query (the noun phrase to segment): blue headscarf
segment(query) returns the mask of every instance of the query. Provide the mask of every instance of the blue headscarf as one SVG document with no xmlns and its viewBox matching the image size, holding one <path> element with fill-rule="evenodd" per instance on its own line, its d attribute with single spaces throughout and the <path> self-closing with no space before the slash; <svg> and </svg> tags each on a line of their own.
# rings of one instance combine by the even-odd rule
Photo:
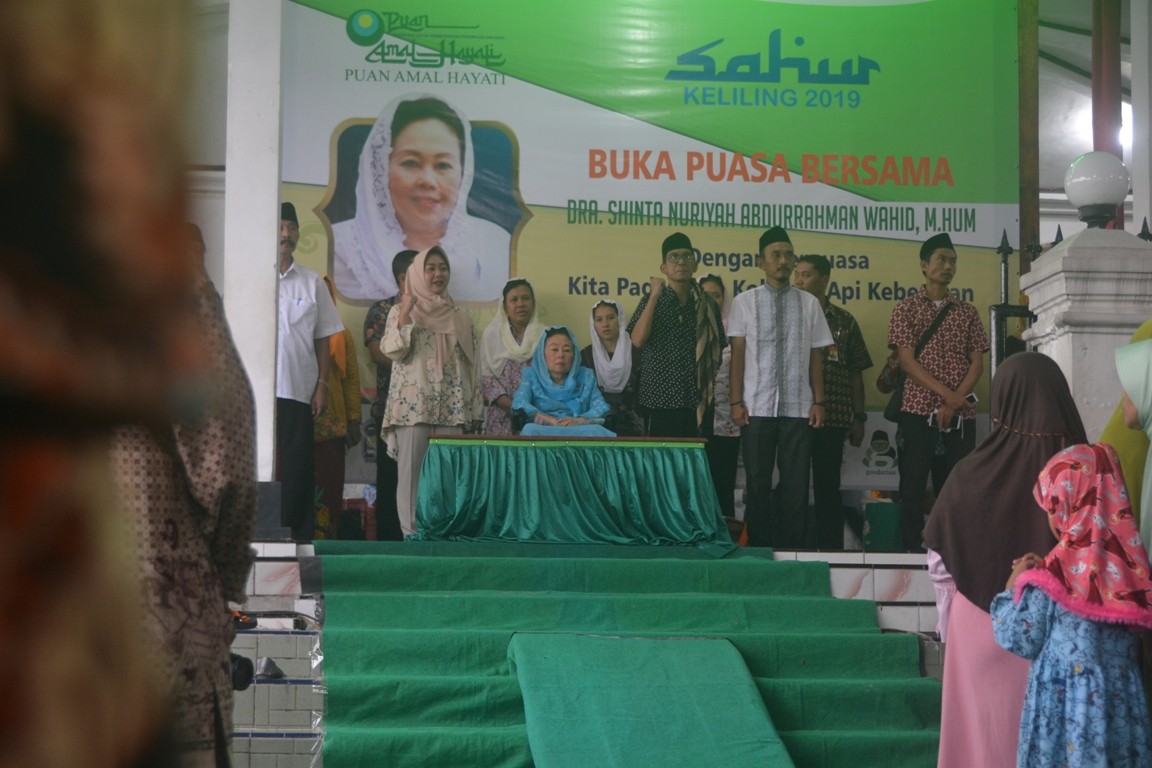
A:
<svg viewBox="0 0 1152 768">
<path fill-rule="evenodd" d="M 539 381 L 542 393 L 548 398 L 565 404 L 571 414 L 580 414 L 583 410 L 579 388 L 579 372 L 582 367 L 577 339 L 572 331 L 564 326 L 549 326 L 542 332 L 530 365 Z M 545 348 L 549 337 L 559 331 L 565 332 L 573 347 L 573 364 L 562 384 L 555 383 L 548 369 L 545 358 Z"/>
</svg>

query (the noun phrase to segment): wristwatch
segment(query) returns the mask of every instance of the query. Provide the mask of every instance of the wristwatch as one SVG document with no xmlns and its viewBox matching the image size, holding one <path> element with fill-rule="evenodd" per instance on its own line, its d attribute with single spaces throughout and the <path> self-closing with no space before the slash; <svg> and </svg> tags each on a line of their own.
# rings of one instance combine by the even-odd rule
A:
<svg viewBox="0 0 1152 768">
<path fill-rule="evenodd" d="M 867 422 L 868 416 L 866 412 L 859 412 L 854 415 L 855 420 L 859 422 L 863 423 Z"/>
</svg>

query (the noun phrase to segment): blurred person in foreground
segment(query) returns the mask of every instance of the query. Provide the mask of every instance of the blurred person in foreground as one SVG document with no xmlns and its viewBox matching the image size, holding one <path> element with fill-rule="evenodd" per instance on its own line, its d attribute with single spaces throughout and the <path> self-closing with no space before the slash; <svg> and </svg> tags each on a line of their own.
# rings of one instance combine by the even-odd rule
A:
<svg viewBox="0 0 1152 768">
<path fill-rule="evenodd" d="M 207 354 L 194 322 L 193 267 L 184 255 L 184 169 L 179 130 L 186 93 L 183 56 L 187 6 L 146 0 L 16 0 L 0 4 L 0 405 L 5 415 L 0 421 L 0 657 L 8 662 L 0 713 L 0 766 L 44 768 L 173 765 L 163 746 L 169 713 L 142 627 L 134 545 L 120 515 L 109 463 L 109 439 L 115 424 L 168 425 L 177 414 L 177 384 L 197 377 Z"/>
<path fill-rule="evenodd" d="M 195 283 L 200 330 L 210 355 L 209 367 L 200 377 L 203 406 L 196 412 L 167 427 L 127 425 L 116 430 L 112 446 L 113 471 L 135 533 L 142 589 L 140 613 L 154 648 L 158 649 L 173 709 L 172 740 L 177 753 L 171 763 L 185 768 L 216 768 L 230 765 L 233 692 L 230 649 L 235 633 L 228 602 L 243 603 L 246 578 L 254 557 L 250 545 L 256 524 L 255 415 L 252 391 L 229 330 L 221 300 L 203 268 L 205 247 L 199 227 L 188 225 L 188 257 L 200 270 Z"/>
</svg>

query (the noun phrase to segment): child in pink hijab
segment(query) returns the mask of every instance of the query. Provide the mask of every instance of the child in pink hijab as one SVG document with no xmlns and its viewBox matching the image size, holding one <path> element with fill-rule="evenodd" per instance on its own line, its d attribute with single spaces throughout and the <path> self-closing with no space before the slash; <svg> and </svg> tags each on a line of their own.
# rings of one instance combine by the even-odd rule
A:
<svg viewBox="0 0 1152 768">
<path fill-rule="evenodd" d="M 1055 455 L 1041 472 L 1033 495 L 1047 514 L 1058 543 L 1045 557 L 1031 552 L 1016 559 L 1005 590 L 992 599 L 991 612 L 996 640 L 1003 648 L 1032 661 L 1021 724 L 1016 766 L 1034 768 L 1107 765 L 1111 767 L 1152 765 L 1152 746 L 1147 705 L 1137 661 L 1137 630 L 1152 628 L 1152 570 L 1133 517 L 1116 451 L 1106 444 L 1072 446 Z"/>
</svg>

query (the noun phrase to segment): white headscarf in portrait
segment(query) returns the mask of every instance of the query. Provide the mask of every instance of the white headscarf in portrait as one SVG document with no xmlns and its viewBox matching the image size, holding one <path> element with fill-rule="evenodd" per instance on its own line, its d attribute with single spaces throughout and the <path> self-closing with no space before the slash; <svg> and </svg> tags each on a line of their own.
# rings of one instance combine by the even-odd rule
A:
<svg viewBox="0 0 1152 768">
<path fill-rule="evenodd" d="M 474 177 L 474 152 L 470 124 L 460 111 L 440 97 L 422 93 L 410 93 L 397 98 L 387 105 L 375 122 L 360 154 L 354 218 L 333 225 L 333 278 L 341 296 L 351 300 L 378 300 L 396 295 L 398 289 L 391 271 L 391 263 L 396 253 L 409 249 L 389 193 L 389 164 L 392 147 L 391 125 L 396 111 L 402 103 L 428 98 L 438 99 L 458 116 L 463 126 L 464 153 L 461 185 L 444 235 L 439 244 L 449 254 L 452 261 L 455 299 L 459 301 L 485 301 L 498 297 L 508 275 L 510 234 L 496 224 L 468 214 L 466 208 Z"/>
<path fill-rule="evenodd" d="M 623 391 L 629 380 L 632 368 L 632 346 L 630 334 L 626 331 L 621 306 L 614 301 L 603 300 L 596 303 L 590 312 L 589 324 L 593 356 L 597 381 L 603 391 L 607 393 L 619 393 Z M 594 316 L 596 309 L 602 306 L 614 307 L 620 322 L 620 333 L 614 352 L 610 357 L 596 331 Z"/>
<path fill-rule="evenodd" d="M 505 361 L 512 361 L 523 364 L 532 358 L 536 346 L 544 327 L 538 316 L 538 309 L 534 308 L 533 313 L 524 331 L 521 341 L 517 342 L 512 333 L 510 321 L 506 313 L 505 301 L 501 300 L 497 312 L 483 334 L 482 344 L 480 376 L 493 377 L 499 376 Z M 510 282 L 514 282 L 523 278 L 514 278 Z M 526 281 L 522 285 L 528 285 Z"/>
</svg>

